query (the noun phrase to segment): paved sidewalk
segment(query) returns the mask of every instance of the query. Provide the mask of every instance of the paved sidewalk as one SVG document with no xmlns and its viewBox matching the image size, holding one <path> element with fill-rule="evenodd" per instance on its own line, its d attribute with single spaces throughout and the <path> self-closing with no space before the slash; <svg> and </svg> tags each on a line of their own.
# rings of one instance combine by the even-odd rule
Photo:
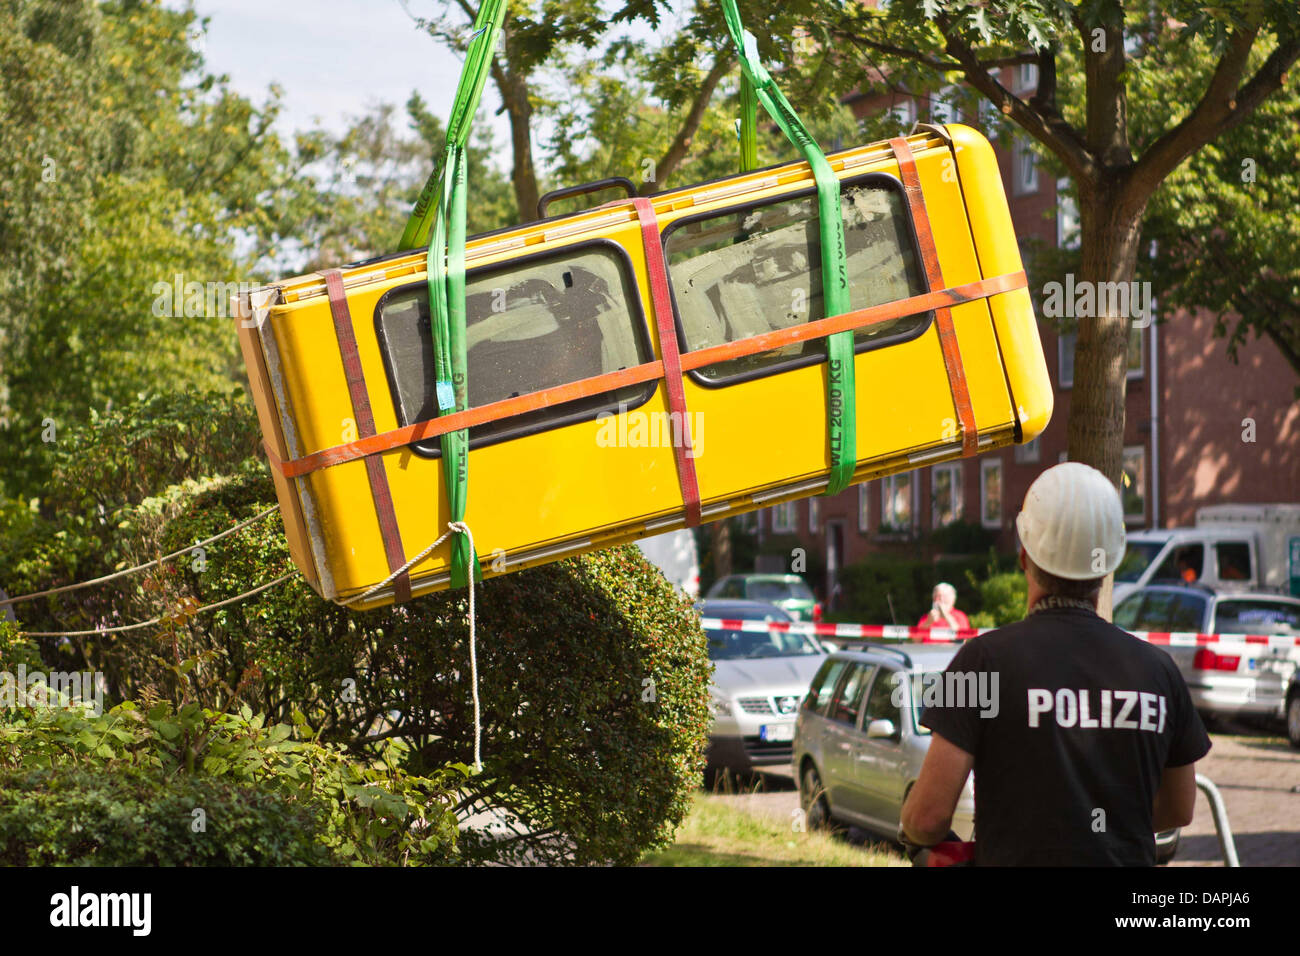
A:
<svg viewBox="0 0 1300 956">
<path fill-rule="evenodd" d="M 1289 748 L 1284 739 L 1237 727 L 1227 727 L 1228 732 L 1211 734 L 1212 750 L 1196 769 L 1216 783 L 1225 803 L 1241 866 L 1300 866 L 1300 750 Z M 1173 866 L 1220 866 L 1222 858 L 1208 799 L 1198 790 L 1194 821 L 1183 833 Z M 744 793 L 726 798 L 739 808 L 775 819 L 788 819 L 799 802 L 788 767 L 778 767 L 760 777 L 764 782 L 761 792 Z M 862 833 L 860 837 L 872 842 L 879 839 Z"/>
<path fill-rule="evenodd" d="M 1290 748 L 1282 738 L 1251 734 L 1212 734 L 1212 752 L 1198 764 L 1197 771 L 1214 781 L 1224 800 L 1241 866 L 1299 866 L 1300 858 L 1300 751 Z M 1222 858 L 1208 800 L 1199 790 L 1193 824 L 1185 829 L 1173 866 L 1221 866 Z"/>
</svg>

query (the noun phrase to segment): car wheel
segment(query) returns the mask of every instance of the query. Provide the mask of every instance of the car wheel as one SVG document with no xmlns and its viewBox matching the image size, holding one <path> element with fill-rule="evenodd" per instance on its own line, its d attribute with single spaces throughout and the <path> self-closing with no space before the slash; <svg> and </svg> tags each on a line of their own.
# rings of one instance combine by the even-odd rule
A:
<svg viewBox="0 0 1300 956">
<path fill-rule="evenodd" d="M 800 792 L 801 802 L 808 828 L 812 830 L 829 828 L 831 824 L 830 808 L 823 785 L 814 766 L 810 762 L 804 770 L 800 782 Z"/>
<path fill-rule="evenodd" d="M 1287 737 L 1290 744 L 1294 748 L 1300 749 L 1300 693 L 1295 693 L 1290 698 L 1287 705 L 1286 720 Z"/>
</svg>

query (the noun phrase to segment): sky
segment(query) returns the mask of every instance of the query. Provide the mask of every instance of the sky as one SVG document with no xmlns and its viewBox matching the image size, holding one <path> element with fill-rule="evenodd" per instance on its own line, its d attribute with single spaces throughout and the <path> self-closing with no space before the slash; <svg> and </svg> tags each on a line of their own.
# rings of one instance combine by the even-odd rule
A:
<svg viewBox="0 0 1300 956">
<path fill-rule="evenodd" d="M 317 124 L 338 133 L 375 103 L 388 102 L 401 106 L 413 91 L 419 91 L 437 115 L 447 118 L 461 69 L 461 60 L 419 31 L 399 0 L 192 0 L 196 12 L 209 19 L 206 35 L 200 42 L 210 72 L 228 75 L 235 90 L 257 102 L 263 102 L 273 81 L 283 88 L 281 133 L 308 129 Z M 482 104 L 499 143 L 507 143 L 508 129 L 504 116 L 493 116 L 501 101 L 490 83 L 484 88 Z M 406 7 L 416 15 L 435 16 L 447 7 L 445 0 L 406 0 Z M 185 8 L 186 0 L 167 0 L 167 7 Z"/>
</svg>

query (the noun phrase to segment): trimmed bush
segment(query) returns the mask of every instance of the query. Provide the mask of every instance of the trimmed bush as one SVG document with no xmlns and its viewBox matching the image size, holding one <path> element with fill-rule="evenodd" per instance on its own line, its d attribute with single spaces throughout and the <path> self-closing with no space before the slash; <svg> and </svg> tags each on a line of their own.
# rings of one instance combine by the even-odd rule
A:
<svg viewBox="0 0 1300 956">
<path fill-rule="evenodd" d="M 0 773 L 0 864 L 12 866 L 264 866 L 327 865 L 343 861 L 316 837 L 325 827 L 326 813 L 321 807 L 287 801 L 281 793 L 218 779 L 181 775 L 165 781 L 161 774 L 124 774 L 61 768 Z"/>
</svg>

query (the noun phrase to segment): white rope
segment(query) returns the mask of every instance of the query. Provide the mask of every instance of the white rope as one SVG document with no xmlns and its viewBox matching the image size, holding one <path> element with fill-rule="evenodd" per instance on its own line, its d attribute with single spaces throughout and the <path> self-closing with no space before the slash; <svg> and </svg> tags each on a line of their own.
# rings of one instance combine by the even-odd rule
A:
<svg viewBox="0 0 1300 956">
<path fill-rule="evenodd" d="M 474 763 L 476 772 L 481 770 L 481 720 L 476 653 L 475 597 L 473 567 L 468 572 L 469 630 L 469 644 L 475 732 L 474 747 Z M 471 555 L 475 554 L 472 531 L 465 522 L 449 522 L 447 531 L 422 551 L 375 585 L 362 593 L 339 603 L 346 606 L 362 601 L 375 594 L 429 555 L 455 532 L 463 533 L 467 537 Z"/>
<path fill-rule="evenodd" d="M 0 598 L 0 607 L 43 597 L 72 591 L 111 581 L 155 566 L 160 567 L 165 562 L 190 553 L 196 548 L 203 547 L 253 524 L 279 509 L 276 505 L 245 521 L 211 537 L 149 562 L 90 580 L 9 598 Z M 129 627 L 145 626 L 151 622 L 143 622 Z M 70 633 L 99 633 L 98 631 Z"/>
<path fill-rule="evenodd" d="M 159 616 L 148 620 L 128 625 L 77 631 L 55 632 L 42 632 L 22 631 L 26 636 L 55 637 L 87 636 L 125 632 L 155 625 L 163 620 L 165 616 Z M 198 608 L 191 612 L 187 612 L 187 616 L 192 616 L 235 603 L 262 592 L 280 584 L 299 573 L 297 568 L 274 580 L 233 597 Z"/>
</svg>

